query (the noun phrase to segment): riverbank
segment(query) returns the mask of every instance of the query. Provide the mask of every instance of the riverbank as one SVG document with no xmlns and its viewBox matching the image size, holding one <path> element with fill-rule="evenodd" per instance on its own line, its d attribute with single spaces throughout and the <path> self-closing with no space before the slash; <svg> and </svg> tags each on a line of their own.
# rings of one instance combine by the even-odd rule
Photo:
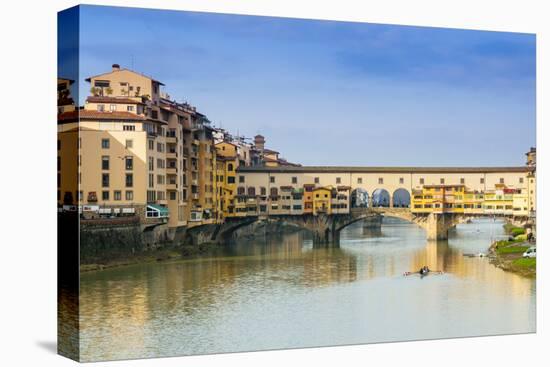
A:
<svg viewBox="0 0 550 367">
<path fill-rule="evenodd" d="M 513 272 L 526 277 L 536 277 L 536 258 L 523 258 L 523 254 L 529 247 L 537 245 L 534 243 L 525 241 L 521 234 L 508 240 L 495 241 L 490 248 L 491 257 L 490 262 L 494 265 L 506 271 Z"/>
<path fill-rule="evenodd" d="M 219 245 L 212 243 L 205 243 L 197 246 L 190 245 L 174 246 L 160 248 L 130 255 L 125 257 L 117 258 L 105 259 L 91 263 L 80 265 L 80 272 L 82 273 L 94 271 L 98 271 L 123 266 L 180 259 L 188 259 L 211 253 L 219 249 Z"/>
</svg>

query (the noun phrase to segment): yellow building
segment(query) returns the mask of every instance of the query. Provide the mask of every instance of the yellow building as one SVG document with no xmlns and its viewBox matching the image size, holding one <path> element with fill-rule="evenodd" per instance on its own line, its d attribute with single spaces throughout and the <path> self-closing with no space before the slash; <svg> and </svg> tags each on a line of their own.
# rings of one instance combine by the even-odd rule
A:
<svg viewBox="0 0 550 367">
<path fill-rule="evenodd" d="M 313 201 L 313 214 L 315 215 L 323 213 L 324 214 L 332 214 L 331 205 L 332 187 L 318 187 L 313 189 L 312 197 Z"/>
<path fill-rule="evenodd" d="M 219 198 L 218 205 L 222 218 L 234 216 L 235 214 L 235 197 L 237 189 L 236 178 L 236 170 L 239 165 L 238 146 L 232 142 L 222 141 L 215 145 L 217 160 L 217 170 L 216 175 L 218 176 L 217 189 Z"/>
<path fill-rule="evenodd" d="M 419 190 L 413 190 L 411 210 L 414 213 L 448 213 L 462 213 L 464 210 L 464 205 L 465 185 L 443 185 L 425 185 Z"/>
<path fill-rule="evenodd" d="M 464 192 L 464 214 L 483 214 L 484 210 L 483 211 L 484 194 L 481 192 L 469 190 Z"/>
</svg>

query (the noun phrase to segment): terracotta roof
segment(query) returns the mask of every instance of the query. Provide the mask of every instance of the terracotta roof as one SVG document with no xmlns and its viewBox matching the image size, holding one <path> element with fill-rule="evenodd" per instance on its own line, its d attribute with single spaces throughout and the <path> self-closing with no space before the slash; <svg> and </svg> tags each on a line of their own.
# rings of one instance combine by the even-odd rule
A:
<svg viewBox="0 0 550 367">
<path fill-rule="evenodd" d="M 269 149 L 265 148 L 263 150 L 264 153 L 273 154 L 279 154 L 279 152 Z"/>
<path fill-rule="evenodd" d="M 119 68 L 121 69 L 109 71 L 104 73 L 92 76 L 89 77 L 84 80 L 91 83 L 91 79 L 94 79 L 102 76 L 111 74 L 115 72 L 122 71 L 128 71 L 141 76 L 149 79 L 161 85 L 164 85 L 164 83 L 154 79 L 150 76 L 144 75 L 146 74 L 141 73 L 125 68 Z"/>
<path fill-rule="evenodd" d="M 120 97 L 100 96 L 89 96 L 86 100 L 87 102 L 96 103 L 108 103 L 133 104 L 143 104 L 143 102 L 124 97 Z"/>
<path fill-rule="evenodd" d="M 239 167 L 240 172 L 266 172 L 277 173 L 480 173 L 503 172 L 529 172 L 534 171 L 534 167 L 524 166 L 494 167 L 370 167 L 348 166 L 281 166 L 277 167 L 257 166 L 252 166 L 248 167 Z"/>
<path fill-rule="evenodd" d="M 113 120 L 136 121 L 142 121 L 147 119 L 145 117 L 128 112 L 124 111 L 107 112 L 103 112 L 91 110 L 80 109 L 80 110 L 71 111 L 63 113 L 58 116 L 58 121 L 75 121 L 84 119 L 93 120 Z"/>
</svg>

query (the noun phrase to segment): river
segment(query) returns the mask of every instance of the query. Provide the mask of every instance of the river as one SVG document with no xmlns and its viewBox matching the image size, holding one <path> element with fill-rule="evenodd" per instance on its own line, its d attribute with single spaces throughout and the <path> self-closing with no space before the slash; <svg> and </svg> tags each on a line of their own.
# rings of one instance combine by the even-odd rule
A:
<svg viewBox="0 0 550 367">
<path fill-rule="evenodd" d="M 314 249 L 307 233 L 301 232 L 259 240 L 244 240 L 225 247 L 217 256 L 129 266 L 82 274 L 80 298 L 81 359 L 85 361 L 198 354 L 410 340 L 535 332 L 536 325 L 535 281 L 494 267 L 484 258 L 462 256 L 466 253 L 485 252 L 493 239 L 505 237 L 501 221 L 479 220 L 452 229 L 448 241 L 428 242 L 423 230 L 408 222 L 385 218 L 381 231 L 365 230 L 359 222 L 342 230 L 340 249 Z M 415 271 L 424 265 L 444 271 L 443 275 L 403 276 L 404 271 Z"/>
</svg>

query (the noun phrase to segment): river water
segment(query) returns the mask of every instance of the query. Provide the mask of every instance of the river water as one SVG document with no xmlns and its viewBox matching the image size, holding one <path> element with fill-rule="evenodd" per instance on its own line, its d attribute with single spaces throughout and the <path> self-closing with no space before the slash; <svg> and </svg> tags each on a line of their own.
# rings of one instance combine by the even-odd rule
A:
<svg viewBox="0 0 550 367">
<path fill-rule="evenodd" d="M 334 345 L 535 332 L 535 281 L 496 268 L 485 258 L 467 257 L 462 254 L 486 252 L 492 240 L 505 237 L 501 221 L 481 220 L 461 225 L 451 232 L 448 241 L 428 242 L 423 230 L 408 222 L 385 218 L 381 231 L 365 230 L 359 222 L 342 230 L 340 249 L 314 249 L 307 233 L 300 232 L 282 236 L 270 236 L 266 239 L 247 240 L 228 246 L 215 256 L 196 259 L 138 265 L 82 274 L 80 306 L 81 354 L 83 360 L 120 359 Z M 444 275 L 403 276 L 404 271 L 416 271 L 423 265 L 445 271 Z"/>
</svg>

